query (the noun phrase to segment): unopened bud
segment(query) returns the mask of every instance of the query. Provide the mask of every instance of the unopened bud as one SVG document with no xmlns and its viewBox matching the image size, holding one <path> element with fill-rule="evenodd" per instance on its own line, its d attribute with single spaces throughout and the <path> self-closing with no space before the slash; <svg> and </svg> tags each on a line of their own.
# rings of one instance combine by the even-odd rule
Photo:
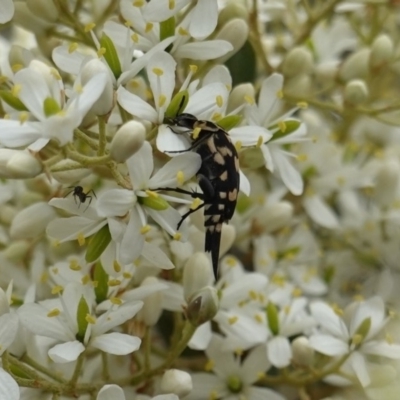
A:
<svg viewBox="0 0 400 400">
<path fill-rule="evenodd" d="M 245 83 L 237 85 L 233 89 L 229 97 L 228 108 L 227 107 L 228 113 L 236 109 L 242 105 L 245 100 L 249 103 L 255 101 L 255 90 L 254 86 L 250 83 Z"/>
<path fill-rule="evenodd" d="M 10 229 L 10 234 L 13 239 L 21 239 L 36 238 L 44 233 L 48 223 L 56 217 L 56 213 L 53 207 L 44 202 L 39 202 L 27 207 L 19 212 L 13 220 Z"/>
<path fill-rule="evenodd" d="M 143 124 L 137 121 L 131 120 L 126 123 L 120 127 L 114 136 L 111 143 L 110 150 L 110 157 L 116 161 L 121 163 L 125 161 L 138 151 L 142 146 L 145 140 L 146 134 L 145 128 Z"/>
<path fill-rule="evenodd" d="M 33 58 L 33 54 L 30 51 L 23 47 L 18 45 L 12 45 L 10 51 L 8 55 L 8 60 L 10 65 L 13 70 L 15 66 L 17 70 L 18 69 L 28 67 Z"/>
<path fill-rule="evenodd" d="M 6 204 L 2 204 L 0 208 L 0 223 L 8 225 L 10 225 L 12 221 L 18 213 L 18 209 L 16 207 Z"/>
<path fill-rule="evenodd" d="M 219 305 L 219 301 L 217 292 L 215 288 L 208 285 L 192 295 L 187 308 L 186 313 L 188 320 L 195 326 L 199 326 L 204 323 L 210 320 L 215 316 L 218 311 Z"/>
<path fill-rule="evenodd" d="M 26 151 L 15 150 L 9 149 L 0 149 L 0 178 L 25 179 L 32 178 L 38 175 L 42 172 L 42 166 L 39 160 L 30 153 Z"/>
<path fill-rule="evenodd" d="M 143 301 L 144 302 L 143 307 L 140 311 L 137 318 L 144 321 L 147 326 L 153 326 L 157 323 L 162 311 L 162 304 L 163 296 L 161 291 L 156 291 L 145 298 Z M 157 278 L 153 277 L 147 277 L 142 281 L 141 287 L 145 286 L 154 285 L 159 282 Z"/>
<path fill-rule="evenodd" d="M 160 388 L 163 393 L 168 393 L 176 394 L 180 398 L 181 398 L 187 395 L 192 391 L 193 387 L 191 375 L 187 372 L 175 369 L 170 369 L 165 372 L 161 380 Z"/>
<path fill-rule="evenodd" d="M 293 213 L 293 206 L 290 202 L 282 201 L 277 203 L 265 205 L 258 215 L 257 218 L 257 222 L 263 226 L 268 232 L 272 232 L 285 226 L 292 219 Z"/>
<path fill-rule="evenodd" d="M 58 10 L 53 1 L 54 0 L 27 0 L 26 3 L 29 9 L 35 16 L 48 22 L 53 23 L 57 21 L 58 17 Z"/>
<path fill-rule="evenodd" d="M 393 57 L 394 46 L 391 38 L 387 34 L 382 34 L 373 41 L 371 48 L 370 61 L 370 65 L 373 69 L 381 66 L 389 62 Z"/>
<path fill-rule="evenodd" d="M 248 19 L 248 10 L 245 6 L 244 3 L 240 4 L 237 0 L 231 0 L 226 3 L 225 7 L 221 10 L 218 16 L 218 26 L 222 26 L 229 22 L 230 20 L 239 18 L 245 21 L 249 20 Z"/>
<path fill-rule="evenodd" d="M 302 98 L 306 97 L 310 94 L 310 90 L 312 86 L 312 80 L 310 76 L 305 74 L 300 75 L 300 74 L 285 80 L 285 92 L 290 95 Z"/>
<path fill-rule="evenodd" d="M 299 75 L 306 74 L 310 72 L 312 68 L 313 64 L 313 59 L 311 54 L 306 48 L 302 47 L 296 47 L 290 50 L 283 62 L 282 71 L 285 77 L 293 77 Z"/>
<path fill-rule="evenodd" d="M 344 93 L 344 97 L 345 103 L 356 105 L 361 104 L 367 100 L 368 96 L 368 89 L 366 84 L 363 80 L 355 79 L 357 80 L 352 80 L 347 83 L 345 89 Z"/>
<path fill-rule="evenodd" d="M 210 262 L 209 258 L 202 252 L 196 252 L 188 259 L 184 267 L 183 274 L 183 279 L 184 297 L 187 302 L 193 294 L 204 287 L 211 284 L 214 280 L 213 273 Z"/>
<path fill-rule="evenodd" d="M 12 241 L 8 247 L 4 250 L 4 256 L 9 260 L 13 262 L 18 262 L 24 259 L 28 253 L 31 247 L 31 245 L 28 241 L 22 240 L 18 240 L 16 241 Z"/>
<path fill-rule="evenodd" d="M 229 225 L 224 223 L 222 226 L 221 238 L 220 245 L 219 257 L 222 257 L 231 247 L 236 237 L 236 230 L 234 226 L 233 225 Z"/>
<path fill-rule="evenodd" d="M 308 338 L 304 337 L 305 336 L 300 336 L 293 340 L 291 344 L 292 350 L 292 359 L 295 364 L 303 366 L 311 366 L 313 363 L 314 350 L 310 347 Z"/>
<path fill-rule="evenodd" d="M 375 177 L 375 184 L 373 194 L 374 199 L 382 206 L 386 206 L 392 203 L 395 199 L 397 195 L 398 186 L 399 178 L 399 174 L 400 166 L 397 160 L 391 159 L 393 160 L 387 160 L 377 173 Z"/>
<path fill-rule="evenodd" d="M 242 48 L 246 41 L 248 36 L 248 25 L 243 19 L 235 18 L 226 23 L 216 36 L 215 39 L 219 40 L 223 40 L 228 42 L 232 44 L 233 49 L 223 56 L 217 59 L 217 63 L 223 63 L 230 58 L 235 54 Z"/>
<path fill-rule="evenodd" d="M 369 61 L 371 50 L 368 48 L 364 48 L 354 53 L 347 58 L 343 63 L 340 68 L 339 73 L 339 77 L 344 81 L 348 81 L 354 79 L 365 79 L 368 75 L 369 70 L 368 69 Z"/>
<path fill-rule="evenodd" d="M 90 112 L 96 115 L 104 115 L 108 114 L 111 110 L 113 106 L 114 100 L 113 85 L 111 77 L 108 69 L 104 63 L 99 60 L 100 59 L 95 58 L 87 62 L 84 66 L 81 71 L 81 84 L 84 85 L 94 76 L 100 73 L 105 73 L 107 77 L 106 85 L 102 93 L 99 97 L 97 101 L 91 106 Z"/>
</svg>

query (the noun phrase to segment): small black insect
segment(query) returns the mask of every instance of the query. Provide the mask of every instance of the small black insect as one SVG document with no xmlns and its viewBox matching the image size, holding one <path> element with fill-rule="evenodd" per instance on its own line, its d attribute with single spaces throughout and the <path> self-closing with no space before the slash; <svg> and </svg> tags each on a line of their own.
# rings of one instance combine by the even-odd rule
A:
<svg viewBox="0 0 400 400">
<path fill-rule="evenodd" d="M 87 198 L 89 200 L 88 204 L 85 210 L 89 207 L 92 201 L 92 197 L 94 197 L 90 195 L 92 192 L 95 198 L 97 198 L 95 193 L 92 189 L 85 193 L 83 187 L 81 186 L 72 186 L 68 188 L 73 188 L 72 190 L 67 193 L 64 197 L 66 197 L 70 194 L 72 193 L 76 204 L 77 202 L 77 197 L 79 201 L 78 208 L 79 208 L 81 204 L 86 202 Z"/>
<path fill-rule="evenodd" d="M 222 224 L 229 221 L 232 217 L 236 206 L 240 181 L 238 156 L 237 151 L 226 131 L 213 122 L 205 120 L 199 120 L 191 114 L 183 113 L 165 121 L 175 133 L 189 132 L 192 144 L 187 151 L 193 150 L 201 156 L 202 163 L 197 175 L 198 183 L 203 193 L 190 192 L 180 189 L 163 188 L 169 190 L 174 190 L 178 192 L 188 194 L 193 198 L 198 198 L 204 201 L 196 208 L 190 210 L 183 215 L 178 225 L 178 229 L 184 220 L 192 213 L 204 207 L 206 235 L 205 240 L 205 251 L 211 253 L 214 274 L 216 279 L 218 274 L 218 264 Z"/>
</svg>

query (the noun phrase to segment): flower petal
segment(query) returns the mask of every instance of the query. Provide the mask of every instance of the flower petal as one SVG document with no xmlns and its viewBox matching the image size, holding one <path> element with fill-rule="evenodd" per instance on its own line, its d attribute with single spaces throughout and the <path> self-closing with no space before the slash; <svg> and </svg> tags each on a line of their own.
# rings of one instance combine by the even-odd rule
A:
<svg viewBox="0 0 400 400">
<path fill-rule="evenodd" d="M 74 361 L 78 358 L 81 353 L 85 350 L 85 346 L 79 341 L 75 340 L 75 341 L 68 342 L 61 344 L 56 345 L 47 352 L 52 361 L 56 363 L 66 363 Z"/>
<path fill-rule="evenodd" d="M 343 341 L 328 335 L 320 334 L 310 336 L 309 341 L 311 347 L 323 354 L 331 356 L 338 356 L 347 354 L 349 351 L 348 345 Z"/>
<path fill-rule="evenodd" d="M 132 156 L 126 161 L 128 168 L 131 182 L 135 190 L 147 188 L 148 183 L 149 179 L 154 167 L 153 164 L 153 154 L 152 149 L 150 143 L 146 141 L 140 149 Z"/>
<path fill-rule="evenodd" d="M 114 333 L 104 334 L 94 338 L 91 342 L 91 346 L 92 346 L 110 354 L 119 355 L 124 355 L 129 354 L 139 349 L 141 341 L 138 337 L 131 336 L 127 334 L 117 333 L 119 332 L 112 332 Z"/>
<path fill-rule="evenodd" d="M 208 40 L 210 41 L 195 42 L 187 43 L 180 46 L 178 48 L 174 53 L 175 58 L 189 58 L 195 60 L 211 60 L 222 56 L 226 54 L 233 49 L 232 44 L 227 41 L 223 40 Z"/>
<path fill-rule="evenodd" d="M 19 320 L 17 314 L 13 313 L 8 313 L 0 316 L 0 356 L 5 352 L 12 343 L 17 335 L 18 329 L 18 324 Z"/>
<path fill-rule="evenodd" d="M 102 193 L 97 200 L 96 207 L 100 216 L 104 217 L 125 216 L 134 205 L 136 200 L 136 196 L 132 191 L 124 189 L 111 189 L 107 191 Z"/>
<path fill-rule="evenodd" d="M 215 29 L 217 25 L 218 15 L 218 3 L 214 0 L 199 0 L 193 10 L 191 14 L 191 21 L 189 27 L 189 31 L 191 36 L 197 39 L 203 39 L 211 34 Z"/>
<path fill-rule="evenodd" d="M 267 354 L 268 358 L 272 365 L 278 368 L 282 368 L 288 366 L 290 362 L 292 355 L 290 344 L 287 338 L 282 336 L 278 336 L 271 339 L 267 344 Z"/>
<path fill-rule="evenodd" d="M 103 386 L 101 390 L 98 393 L 96 400 L 125 400 L 125 396 L 124 392 L 120 386 L 113 384 L 109 385 L 107 385 Z"/>
<path fill-rule="evenodd" d="M 18 384 L 15 381 L 10 375 L 1 368 L 0 369 L 0 398 L 2 399 L 13 400 L 19 400 L 20 398 L 20 392 Z"/>
</svg>

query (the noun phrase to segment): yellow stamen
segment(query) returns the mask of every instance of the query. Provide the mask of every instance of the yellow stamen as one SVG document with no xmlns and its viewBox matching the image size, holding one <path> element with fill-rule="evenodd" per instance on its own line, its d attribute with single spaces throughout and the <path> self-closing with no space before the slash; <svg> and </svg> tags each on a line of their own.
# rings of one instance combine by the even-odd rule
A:
<svg viewBox="0 0 400 400">
<path fill-rule="evenodd" d="M 293 298 L 294 297 L 300 297 L 303 293 L 301 289 L 299 288 L 294 288 L 292 291 Z"/>
<path fill-rule="evenodd" d="M 81 270 L 81 266 L 79 264 L 77 260 L 71 260 L 69 266 L 70 269 L 74 271 L 79 271 Z"/>
<path fill-rule="evenodd" d="M 148 33 L 152 30 L 154 25 L 153 24 L 153 23 L 148 22 L 147 24 L 146 22 L 145 32 Z"/>
<path fill-rule="evenodd" d="M 178 30 L 179 35 L 184 36 L 188 36 L 189 34 L 189 32 L 183 28 L 181 27 L 179 27 Z"/>
<path fill-rule="evenodd" d="M 22 87 L 20 84 L 16 84 L 12 87 L 11 92 L 11 94 L 16 97 L 18 97 Z"/>
<path fill-rule="evenodd" d="M 21 64 L 15 63 L 17 64 L 13 64 L 11 67 L 12 71 L 15 73 L 24 68 L 25 67 Z"/>
<path fill-rule="evenodd" d="M 285 96 L 284 95 L 282 90 L 278 90 L 276 94 L 277 98 L 281 99 Z"/>
<path fill-rule="evenodd" d="M 179 186 L 183 184 L 185 180 L 185 176 L 183 171 L 178 171 L 176 175 L 177 182 Z"/>
<path fill-rule="evenodd" d="M 134 32 L 131 36 L 131 40 L 135 43 L 138 43 L 139 39 L 139 36 L 135 33 Z"/>
<path fill-rule="evenodd" d="M 79 94 L 81 94 L 83 92 L 83 88 L 81 84 L 77 84 L 75 88 L 75 91 Z"/>
<path fill-rule="evenodd" d="M 89 32 L 89 31 L 93 30 L 96 25 L 96 24 L 92 22 L 93 23 L 90 23 L 86 24 L 84 28 L 85 32 Z"/>
<path fill-rule="evenodd" d="M 150 197 L 154 198 L 158 198 L 159 196 L 160 195 L 156 192 L 152 191 L 148 189 L 148 190 L 145 191 L 146 194 Z"/>
<path fill-rule="evenodd" d="M 261 315 L 259 314 L 255 314 L 254 317 L 256 321 L 256 322 L 261 323 L 263 323 L 263 319 Z"/>
<path fill-rule="evenodd" d="M 301 101 L 297 103 L 297 106 L 302 109 L 307 109 L 308 107 L 308 103 L 305 101 Z"/>
<path fill-rule="evenodd" d="M 233 316 L 228 319 L 228 323 L 231 325 L 235 324 L 238 320 L 238 317 L 237 316 Z"/>
<path fill-rule="evenodd" d="M 99 48 L 97 52 L 97 56 L 100 58 L 106 53 L 106 49 L 104 47 L 100 47 L 102 48 Z"/>
<path fill-rule="evenodd" d="M 296 159 L 301 162 L 304 162 L 308 160 L 308 155 L 306 154 L 301 154 L 297 155 Z"/>
<path fill-rule="evenodd" d="M 174 9 L 176 4 L 175 5 L 175 0 L 169 0 L 168 2 L 168 6 L 169 10 L 173 10 Z"/>
<path fill-rule="evenodd" d="M 128 272 L 123 272 L 122 276 L 124 276 L 122 277 L 126 279 L 130 279 L 132 278 L 132 274 L 131 274 Z"/>
<path fill-rule="evenodd" d="M 140 229 L 140 233 L 143 235 L 149 232 L 151 228 L 149 225 L 145 225 Z"/>
<path fill-rule="evenodd" d="M 78 43 L 74 42 L 70 44 L 68 48 L 68 53 L 70 54 L 77 50 L 78 47 Z"/>
<path fill-rule="evenodd" d="M 202 200 L 198 198 L 195 198 L 192 203 L 190 207 L 192 210 L 197 208 L 202 202 Z"/>
<path fill-rule="evenodd" d="M 234 143 L 235 147 L 238 152 L 240 151 L 242 147 L 242 142 L 240 141 L 238 141 Z"/>
<path fill-rule="evenodd" d="M 122 268 L 120 264 L 119 264 L 117 260 L 114 260 L 113 264 L 113 268 L 115 272 L 119 273 L 120 272 Z"/>
<path fill-rule="evenodd" d="M 183 235 L 179 232 L 177 232 L 173 235 L 173 239 L 177 241 L 180 241 L 182 236 Z"/>
<path fill-rule="evenodd" d="M 263 137 L 261 136 L 259 136 L 257 142 L 256 147 L 259 148 L 261 147 L 264 141 Z"/>
<path fill-rule="evenodd" d="M 84 233 L 79 233 L 77 239 L 79 246 L 81 246 L 85 245 L 85 238 L 83 234 Z"/>
<path fill-rule="evenodd" d="M 212 359 L 208 360 L 204 367 L 204 370 L 208 372 L 211 372 L 213 369 L 215 365 L 215 363 Z"/>
<path fill-rule="evenodd" d="M 40 277 L 40 282 L 43 283 L 47 283 L 49 278 L 49 276 L 47 272 L 43 272 Z"/>
<path fill-rule="evenodd" d="M 19 115 L 19 120 L 21 124 L 25 123 L 28 120 L 29 116 L 27 112 L 21 112 Z"/>
<path fill-rule="evenodd" d="M 225 262 L 228 266 L 233 267 L 237 265 L 237 262 L 235 258 L 233 257 L 228 256 L 225 258 Z"/>
<path fill-rule="evenodd" d="M 108 286 L 113 287 L 113 286 L 117 286 L 121 284 L 121 281 L 118 279 L 112 279 L 108 281 Z"/>
<path fill-rule="evenodd" d="M 217 95 L 219 96 L 216 96 L 216 104 L 219 106 L 217 107 L 222 107 L 223 105 L 223 97 L 221 95 Z"/>
<path fill-rule="evenodd" d="M 127 19 L 124 23 L 125 26 L 129 28 L 133 26 L 132 21 L 128 20 Z"/>
<path fill-rule="evenodd" d="M 83 285 L 85 285 L 90 282 L 90 276 L 86 274 L 86 275 L 81 278 L 81 281 Z"/>
<path fill-rule="evenodd" d="M 152 70 L 153 73 L 158 76 L 162 76 L 164 73 L 163 69 L 156 67 L 155 66 Z"/>
<path fill-rule="evenodd" d="M 278 126 L 280 130 L 282 133 L 286 132 L 287 128 L 286 123 L 283 121 L 279 121 L 278 124 Z"/>
<path fill-rule="evenodd" d="M 250 298 L 250 299 L 255 300 L 257 299 L 257 294 L 254 290 L 250 290 L 248 294 Z"/>
<path fill-rule="evenodd" d="M 189 66 L 190 70 L 193 74 L 197 72 L 198 68 L 198 67 L 197 65 L 193 65 L 193 64 Z"/>
<path fill-rule="evenodd" d="M 110 302 L 115 305 L 120 305 L 122 304 L 122 300 L 121 299 L 116 297 L 112 297 L 111 299 L 110 297 Z"/>
<path fill-rule="evenodd" d="M 133 6 L 138 7 L 142 7 L 144 5 L 144 1 L 142 0 L 137 0 L 133 1 Z"/>
<path fill-rule="evenodd" d="M 53 287 L 51 291 L 52 294 L 58 294 L 62 292 L 63 291 L 63 287 L 61 285 L 57 285 Z"/>
<path fill-rule="evenodd" d="M 218 112 L 216 112 L 212 115 L 211 119 L 216 122 L 217 121 L 221 119 L 222 118 L 222 114 Z"/>
<path fill-rule="evenodd" d="M 51 310 L 47 313 L 47 317 L 55 317 L 59 315 L 60 314 L 60 310 L 56 308 Z"/>
<path fill-rule="evenodd" d="M 86 321 L 91 324 L 95 324 L 96 322 L 96 318 L 93 316 L 89 314 L 87 314 L 85 318 Z"/>
</svg>

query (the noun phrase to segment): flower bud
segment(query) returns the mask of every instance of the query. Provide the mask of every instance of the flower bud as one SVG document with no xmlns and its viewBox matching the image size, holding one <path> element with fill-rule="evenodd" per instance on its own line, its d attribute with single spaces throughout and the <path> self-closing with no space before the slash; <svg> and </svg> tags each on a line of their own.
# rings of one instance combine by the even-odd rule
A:
<svg viewBox="0 0 400 400">
<path fill-rule="evenodd" d="M 187 395 L 192 391 L 193 387 L 191 375 L 187 372 L 176 369 L 170 369 L 165 372 L 161 380 L 160 388 L 163 393 L 169 393 L 176 394 L 180 398 L 181 398 Z"/>
<path fill-rule="evenodd" d="M 10 234 L 13 239 L 21 239 L 36 238 L 44 233 L 48 223 L 56 217 L 56 213 L 51 206 L 44 202 L 38 202 L 20 211 L 13 220 L 10 229 Z"/>
<path fill-rule="evenodd" d="M 131 120 L 126 123 L 120 127 L 114 136 L 111 143 L 110 150 L 110 154 L 111 158 L 120 163 L 124 162 L 139 150 L 142 146 L 145 140 L 146 135 L 146 131 L 144 125 L 137 121 Z"/>
<path fill-rule="evenodd" d="M 4 250 L 4 256 L 10 261 L 14 262 L 18 262 L 24 259 L 28 253 L 31 247 L 31 245 L 28 241 L 22 240 L 18 240 L 16 241 L 12 241 L 8 247 Z"/>
<path fill-rule="evenodd" d="M 8 205 L 9 204 L 2 204 L 0 208 L 0 223 L 8 225 L 10 225 L 15 216 L 17 215 L 18 211 L 16 207 Z"/>
<path fill-rule="evenodd" d="M 383 165 L 379 169 L 375 177 L 375 184 L 374 188 L 373 197 L 380 205 L 385 206 L 389 205 L 396 199 L 398 187 L 399 179 L 399 170 L 400 166 L 397 160 L 391 159 L 393 160 L 386 160 Z"/>
<path fill-rule="evenodd" d="M 297 75 L 285 81 L 285 91 L 290 95 L 302 98 L 310 94 L 310 89 L 312 85 L 311 81 L 311 77 L 308 75 L 302 74 L 304 75 Z"/>
<path fill-rule="evenodd" d="M 249 20 L 248 19 L 248 10 L 245 6 L 244 3 L 240 4 L 237 0 L 231 0 L 226 3 L 224 8 L 220 12 L 218 18 L 218 26 L 222 26 L 228 23 L 230 20 L 239 18 L 245 21 Z"/>
<path fill-rule="evenodd" d="M 157 323 L 162 311 L 162 304 L 163 296 L 161 290 L 153 293 L 148 296 L 143 300 L 144 304 L 137 317 L 139 320 L 143 320 L 147 326 L 153 326 Z M 153 277 L 146 277 L 141 284 L 141 286 L 147 286 L 156 284 L 159 282 L 157 278 Z"/>
<path fill-rule="evenodd" d="M 310 347 L 308 338 L 304 336 L 300 336 L 293 340 L 291 344 L 292 350 L 292 361 L 298 365 L 305 366 L 311 366 L 313 363 L 314 350 Z"/>
<path fill-rule="evenodd" d="M 349 104 L 356 105 L 361 104 L 367 100 L 368 96 L 368 89 L 366 83 L 362 80 L 356 79 L 348 82 L 346 85 L 344 93 L 344 98 L 345 102 Z"/>
<path fill-rule="evenodd" d="M 33 156 L 30 152 L 17 150 L 7 149 L 0 149 L 0 178 L 23 179 L 33 178 L 38 175 L 42 172 L 42 166 L 39 160 Z"/>
<path fill-rule="evenodd" d="M 306 48 L 302 47 L 296 47 L 290 50 L 283 62 L 282 67 L 282 72 L 285 77 L 293 77 L 299 75 L 306 74 L 310 72 L 313 66 L 313 59 L 311 54 Z"/>
<path fill-rule="evenodd" d="M 87 62 L 82 69 L 80 74 L 81 80 L 81 84 L 84 85 L 94 76 L 100 73 L 105 73 L 107 76 L 107 81 L 104 89 L 102 93 L 99 97 L 97 101 L 91 106 L 90 112 L 96 115 L 105 115 L 109 113 L 113 107 L 114 99 L 113 85 L 109 71 L 105 64 L 96 58 Z"/>
<path fill-rule="evenodd" d="M 378 68 L 383 65 L 389 62 L 393 57 L 394 46 L 391 38 L 387 34 L 382 34 L 376 38 L 372 44 L 371 48 L 370 61 L 370 66 L 373 68 Z"/>
<path fill-rule="evenodd" d="M 26 67 L 28 67 L 30 62 L 33 60 L 33 54 L 28 50 L 18 45 L 12 45 L 10 51 L 8 55 L 8 60 L 11 67 L 14 71 Z"/>
<path fill-rule="evenodd" d="M 214 279 L 210 261 L 204 252 L 196 252 L 188 259 L 184 267 L 183 274 L 183 279 L 184 297 L 187 302 L 193 294 L 204 287 L 211 284 Z"/>
<path fill-rule="evenodd" d="M 220 40 L 224 40 L 232 44 L 233 49 L 223 56 L 217 59 L 217 63 L 223 63 L 230 58 L 240 50 L 247 40 L 248 34 L 249 29 L 247 23 L 243 19 L 235 18 L 226 23 L 218 33 L 215 37 L 215 39 Z"/>
<path fill-rule="evenodd" d="M 260 212 L 257 217 L 257 222 L 265 228 L 268 232 L 272 232 L 285 226 L 292 219 L 293 213 L 293 206 L 290 202 L 282 201 L 277 203 L 271 204 L 266 204 Z"/>
<path fill-rule="evenodd" d="M 344 61 L 339 70 L 339 77 L 344 81 L 348 81 L 352 79 L 365 79 L 368 75 L 368 63 L 370 56 L 371 50 L 368 48 L 364 48 L 352 54 Z"/>
<path fill-rule="evenodd" d="M 236 109 L 242 105 L 244 101 L 254 101 L 255 97 L 255 90 L 254 86 L 250 83 L 243 83 L 234 87 L 230 94 L 229 99 L 227 110 L 230 112 Z"/>
<path fill-rule="evenodd" d="M 29 10 L 37 17 L 51 23 L 55 23 L 58 18 L 58 10 L 53 1 L 54 0 L 25 0 Z"/>
<path fill-rule="evenodd" d="M 215 316 L 218 311 L 219 305 L 219 301 L 217 292 L 215 288 L 210 286 L 206 286 L 197 292 L 192 295 L 186 311 L 187 318 L 196 327 L 210 320 Z"/>
<path fill-rule="evenodd" d="M 233 225 L 229 225 L 224 223 L 222 226 L 221 237 L 220 246 L 219 257 L 222 257 L 231 247 L 236 237 L 236 230 L 234 226 Z"/>
</svg>

